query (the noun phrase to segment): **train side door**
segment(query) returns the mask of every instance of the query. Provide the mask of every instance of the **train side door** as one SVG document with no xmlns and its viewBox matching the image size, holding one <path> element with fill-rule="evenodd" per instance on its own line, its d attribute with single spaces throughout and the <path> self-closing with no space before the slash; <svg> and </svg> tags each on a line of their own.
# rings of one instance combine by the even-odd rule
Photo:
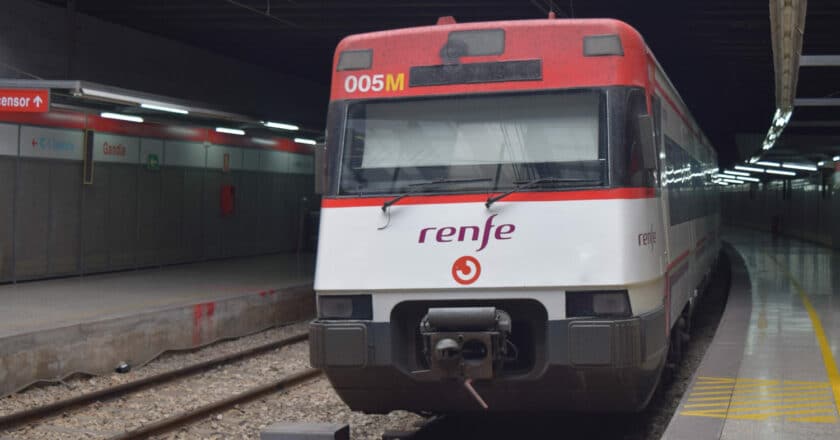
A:
<svg viewBox="0 0 840 440">
<path fill-rule="evenodd" d="M 660 201 L 664 240 L 664 247 L 665 251 L 660 257 L 660 270 L 664 272 L 668 264 L 668 258 L 667 254 L 670 248 L 670 236 L 669 232 L 670 218 L 669 211 L 668 190 L 664 180 L 666 176 L 667 164 L 667 160 L 661 152 L 664 152 L 663 137 L 662 110 L 661 99 L 654 93 L 651 99 L 655 143 L 659 162 L 658 173 L 656 181 L 659 188 Z"/>
</svg>

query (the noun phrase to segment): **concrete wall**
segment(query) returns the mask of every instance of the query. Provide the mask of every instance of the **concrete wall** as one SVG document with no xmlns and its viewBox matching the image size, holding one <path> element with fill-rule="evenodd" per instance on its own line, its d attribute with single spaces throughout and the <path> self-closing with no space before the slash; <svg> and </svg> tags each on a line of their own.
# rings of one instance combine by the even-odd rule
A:
<svg viewBox="0 0 840 440">
<path fill-rule="evenodd" d="M 327 88 L 304 79 L 290 77 L 259 67 L 169 40 L 79 14 L 70 14 L 67 10 L 31 0 L 3 0 L 0 18 L 0 78 L 80 79 L 211 104 L 227 110 L 250 114 L 267 119 L 298 122 L 311 127 L 323 127 L 328 97 Z"/>
<path fill-rule="evenodd" d="M 722 218 L 725 223 L 782 234 L 834 247 L 840 249 L 840 173 L 824 172 L 820 174 L 801 179 L 744 185 L 725 188 L 722 192 Z"/>
<path fill-rule="evenodd" d="M 239 256 L 296 251 L 302 242 L 309 210 L 318 207 L 313 193 L 313 165 L 311 155 L 280 151 L 239 148 L 202 142 L 121 135 L 99 132 L 93 134 L 94 179 L 92 184 L 83 185 L 82 130 L 0 122 L 0 283 L 81 274 L 86 274 Z M 220 211 L 221 185 L 233 185 L 235 192 L 235 210 L 227 216 Z M 160 169 L 151 169 L 146 165 L 149 153 L 160 158 Z M 230 170 L 222 170 L 223 155 L 228 155 Z"/>
</svg>

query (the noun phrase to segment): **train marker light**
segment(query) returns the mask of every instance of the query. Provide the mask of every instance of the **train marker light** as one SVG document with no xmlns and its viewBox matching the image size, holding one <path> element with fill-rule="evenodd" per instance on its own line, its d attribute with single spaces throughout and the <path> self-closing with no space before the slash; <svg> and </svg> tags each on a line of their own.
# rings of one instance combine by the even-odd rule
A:
<svg viewBox="0 0 840 440">
<path fill-rule="evenodd" d="M 119 120 L 131 122 L 140 123 L 144 122 L 143 118 L 137 116 L 125 115 L 114 113 L 108 112 L 104 112 L 99 115 L 104 118 Z"/>
<path fill-rule="evenodd" d="M 588 57 L 593 56 L 608 56 L 613 55 L 620 56 L 624 55 L 623 49 L 620 38 L 617 34 L 610 34 L 606 35 L 598 35 L 584 36 L 583 43 L 583 55 Z"/>
<path fill-rule="evenodd" d="M 353 70 L 359 70 L 370 69 L 372 65 L 372 49 L 365 49 L 361 50 L 349 50 L 341 52 L 336 70 L 338 71 Z"/>
<path fill-rule="evenodd" d="M 299 126 L 291 124 L 282 123 L 267 121 L 263 121 L 263 125 L 267 127 L 292 131 L 299 131 Z"/>
<path fill-rule="evenodd" d="M 223 127 L 216 127 L 215 131 L 217 132 L 230 134 L 237 135 L 245 135 L 245 131 L 240 129 L 235 129 Z"/>
<path fill-rule="evenodd" d="M 813 165 L 804 164 L 788 163 L 783 163 L 782 166 L 784 168 L 800 170 L 809 171 L 817 171 L 817 167 Z"/>
</svg>

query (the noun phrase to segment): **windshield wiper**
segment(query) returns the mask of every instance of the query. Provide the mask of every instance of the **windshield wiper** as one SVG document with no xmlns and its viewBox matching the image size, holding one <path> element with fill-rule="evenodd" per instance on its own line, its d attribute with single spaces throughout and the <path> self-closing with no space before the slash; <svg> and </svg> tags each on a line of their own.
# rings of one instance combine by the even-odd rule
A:
<svg viewBox="0 0 840 440">
<path fill-rule="evenodd" d="M 413 190 L 421 187 L 446 183 L 465 183 L 474 182 L 491 181 L 491 178 L 473 178 L 457 179 L 439 178 L 431 181 L 415 183 L 407 185 L 412 191 L 405 192 L 383 203 L 381 210 L 384 212 L 391 206 L 395 204 L 405 197 L 411 194 Z"/>
<path fill-rule="evenodd" d="M 516 192 L 542 184 L 547 183 L 597 183 L 601 180 L 593 179 L 581 179 L 569 178 L 547 177 L 539 178 L 528 181 L 518 181 L 513 183 L 521 183 L 521 184 L 506 192 L 492 197 L 488 197 L 485 203 L 485 207 L 489 209 L 492 204 Z"/>
</svg>

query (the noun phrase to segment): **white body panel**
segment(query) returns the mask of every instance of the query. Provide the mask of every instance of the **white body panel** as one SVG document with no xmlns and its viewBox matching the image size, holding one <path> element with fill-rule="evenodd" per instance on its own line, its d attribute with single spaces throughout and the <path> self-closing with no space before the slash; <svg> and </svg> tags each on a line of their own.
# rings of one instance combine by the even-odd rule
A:
<svg viewBox="0 0 840 440">
<path fill-rule="evenodd" d="M 390 225 L 380 230 L 389 220 L 378 206 L 327 208 L 322 209 L 315 289 L 321 294 L 374 293 L 374 321 L 387 321 L 392 308 L 402 300 L 420 299 L 534 298 L 545 306 L 551 320 L 565 318 L 564 290 L 629 287 L 634 314 L 646 312 L 662 305 L 665 289 L 663 276 L 667 265 L 659 198 L 634 199 L 498 202 L 488 211 L 482 202 L 391 206 Z M 424 243 L 419 243 L 421 231 L 427 227 L 478 225 L 481 230 L 476 242 L 468 232 L 463 241 L 437 242 L 434 229 L 426 232 Z M 476 257 L 481 266 L 480 276 L 471 284 L 461 285 L 453 276 L 453 263 L 462 256 Z M 494 235 L 496 228 L 507 224 L 516 226 L 507 239 L 497 240 Z M 486 247 L 479 251 L 487 219 L 492 216 L 493 226 Z M 639 235 L 652 233 L 661 238 L 641 245 Z"/>
</svg>

